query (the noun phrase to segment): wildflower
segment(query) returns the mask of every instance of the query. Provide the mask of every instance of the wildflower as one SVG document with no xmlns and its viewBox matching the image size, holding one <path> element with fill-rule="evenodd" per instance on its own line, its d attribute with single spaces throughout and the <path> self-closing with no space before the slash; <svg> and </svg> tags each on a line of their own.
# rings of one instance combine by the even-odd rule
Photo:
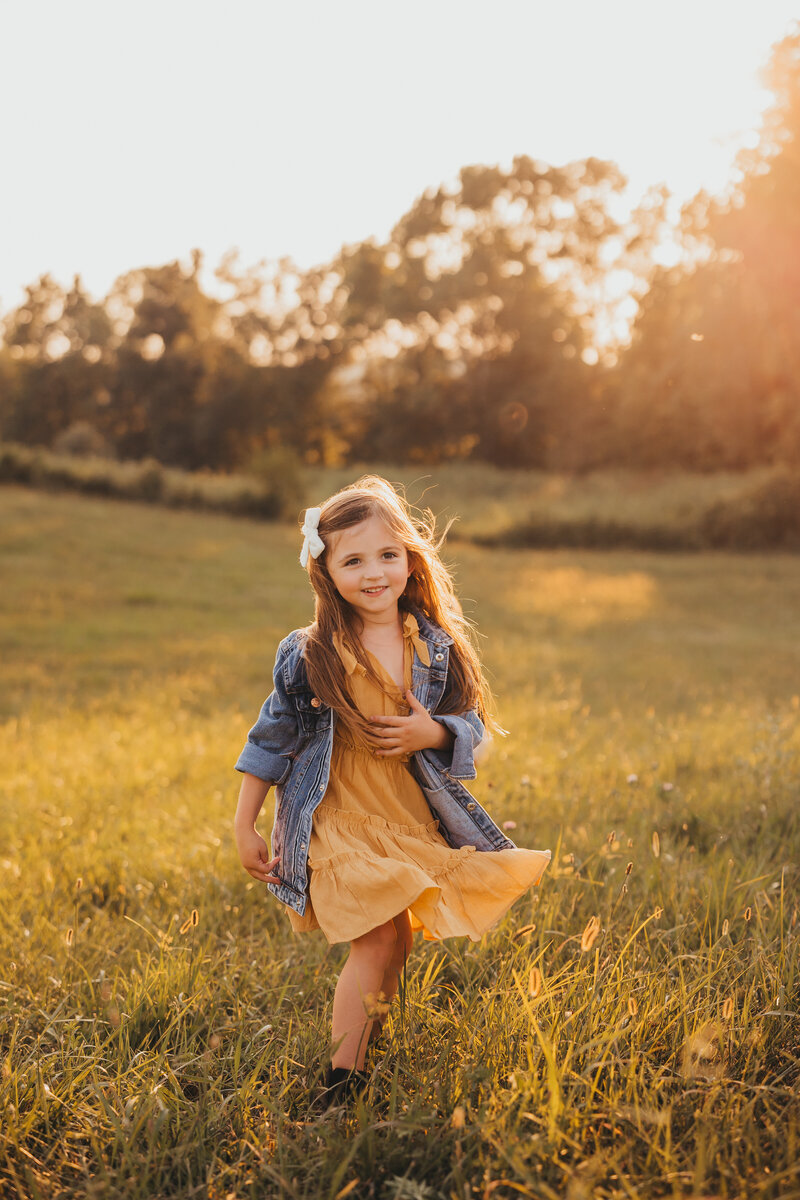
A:
<svg viewBox="0 0 800 1200">
<path fill-rule="evenodd" d="M 507 820 L 503 822 L 502 827 L 505 830 L 512 830 L 516 828 L 516 822 L 513 820 Z"/>
<path fill-rule="evenodd" d="M 714 1022 L 706 1022 L 687 1038 L 684 1044 L 683 1064 L 682 1068 L 684 1076 L 713 1078 L 719 1076 L 723 1070 L 720 1061 L 720 1029 Z"/>
<path fill-rule="evenodd" d="M 658 832 L 654 831 L 652 835 L 651 843 L 653 855 L 657 858 L 660 856 L 660 838 Z"/>
<path fill-rule="evenodd" d="M 593 915 L 588 922 L 583 932 L 581 939 L 581 951 L 586 952 L 592 947 L 601 929 L 599 918 Z"/>
<path fill-rule="evenodd" d="M 634 785 L 638 783 L 639 779 L 638 774 L 632 773 L 627 776 L 627 783 L 630 785 Z"/>
<path fill-rule="evenodd" d="M 365 1010 L 367 1017 L 375 1019 L 386 1015 L 389 1011 L 390 1005 L 387 1001 L 385 993 L 381 990 L 376 994 L 368 992 L 364 999 Z"/>
<path fill-rule="evenodd" d="M 671 792 L 674 788 L 674 784 L 671 782 L 662 782 L 662 790 L 665 792 Z"/>
</svg>

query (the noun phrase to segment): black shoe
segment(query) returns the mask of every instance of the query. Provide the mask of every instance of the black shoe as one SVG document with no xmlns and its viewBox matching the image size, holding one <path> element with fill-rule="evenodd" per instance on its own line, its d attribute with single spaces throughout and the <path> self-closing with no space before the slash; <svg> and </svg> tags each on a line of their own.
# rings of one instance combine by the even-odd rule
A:
<svg viewBox="0 0 800 1200">
<path fill-rule="evenodd" d="M 321 1098 L 322 1106 L 326 1108 L 345 1102 L 348 1097 L 355 1092 L 363 1090 L 369 1082 L 369 1074 L 365 1071 L 352 1068 L 335 1068 L 329 1065 L 323 1082 L 325 1089 Z"/>
</svg>

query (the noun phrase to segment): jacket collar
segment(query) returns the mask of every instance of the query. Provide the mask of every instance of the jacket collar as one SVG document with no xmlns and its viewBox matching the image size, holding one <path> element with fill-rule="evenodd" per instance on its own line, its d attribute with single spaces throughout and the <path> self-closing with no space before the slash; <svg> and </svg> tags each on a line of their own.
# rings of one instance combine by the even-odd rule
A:
<svg viewBox="0 0 800 1200">
<path fill-rule="evenodd" d="M 416 618 L 420 635 L 424 640 L 431 643 L 436 646 L 450 646 L 453 642 L 453 638 L 442 629 L 427 618 L 419 609 L 412 607 L 410 610 Z"/>
</svg>

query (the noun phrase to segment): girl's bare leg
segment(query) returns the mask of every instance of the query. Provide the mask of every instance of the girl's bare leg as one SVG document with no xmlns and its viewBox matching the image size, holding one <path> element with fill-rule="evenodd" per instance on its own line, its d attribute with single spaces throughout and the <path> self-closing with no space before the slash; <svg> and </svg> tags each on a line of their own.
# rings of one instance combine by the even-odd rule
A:
<svg viewBox="0 0 800 1200">
<path fill-rule="evenodd" d="M 408 910 L 407 909 L 393 919 L 397 939 L 392 955 L 381 982 L 380 989 L 384 994 L 386 1002 L 390 1004 L 398 990 L 400 977 L 413 944 L 413 937 Z M 388 1016 L 388 1012 L 373 1021 L 371 1037 L 377 1037 Z"/>
<path fill-rule="evenodd" d="M 332 1023 L 333 1067 L 362 1069 L 372 1019 L 366 1015 L 365 999 L 370 994 L 376 996 L 389 972 L 389 964 L 396 952 L 397 932 L 393 921 L 388 921 L 351 942 L 350 953 L 337 982 L 334 998 Z"/>
</svg>

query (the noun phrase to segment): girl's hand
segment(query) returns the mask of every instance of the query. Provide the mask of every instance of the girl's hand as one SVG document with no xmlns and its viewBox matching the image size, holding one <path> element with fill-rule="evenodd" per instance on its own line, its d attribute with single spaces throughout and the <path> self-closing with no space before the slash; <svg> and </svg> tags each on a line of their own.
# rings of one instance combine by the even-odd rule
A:
<svg viewBox="0 0 800 1200">
<path fill-rule="evenodd" d="M 452 745 L 454 739 L 452 734 L 440 723 L 433 719 L 411 690 L 406 690 L 405 697 L 412 711 L 409 716 L 374 716 L 369 719 L 375 728 L 376 746 L 376 757 L 397 757 L 423 749 L 445 749 Z"/>
<path fill-rule="evenodd" d="M 243 866 L 254 879 L 268 883 L 278 884 L 283 881 L 271 873 L 279 861 L 279 855 L 269 861 L 269 852 L 265 840 L 259 835 L 255 829 L 237 831 L 236 837 L 238 852 Z"/>
</svg>

